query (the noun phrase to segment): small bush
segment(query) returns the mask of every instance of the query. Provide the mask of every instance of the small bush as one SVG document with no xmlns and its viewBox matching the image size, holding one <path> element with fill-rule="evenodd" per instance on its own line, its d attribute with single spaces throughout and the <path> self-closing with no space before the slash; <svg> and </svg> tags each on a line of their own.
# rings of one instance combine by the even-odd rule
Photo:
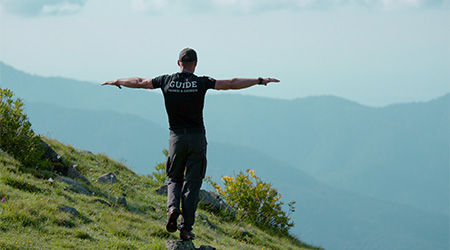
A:
<svg viewBox="0 0 450 250">
<path fill-rule="evenodd" d="M 0 144 L 0 148 L 6 152 L 11 156 L 26 166 L 36 166 L 41 160 L 43 154 L 43 150 L 41 144 L 40 137 L 35 135 L 33 130 L 31 128 L 31 124 L 24 113 L 24 107 L 21 99 L 14 99 L 13 92 L 8 89 L 4 89 L 0 88 Z"/>
<path fill-rule="evenodd" d="M 293 201 L 288 204 L 289 208 L 288 214 L 282 208 L 284 203 L 279 200 L 283 197 L 274 189 L 270 183 L 265 183 L 258 178 L 253 170 L 247 170 L 246 173 L 240 172 L 235 178 L 227 176 L 223 177 L 225 187 L 223 190 L 220 185 L 210 181 L 211 185 L 218 191 L 220 195 L 231 207 L 235 209 L 242 218 L 246 219 L 262 228 L 266 228 L 283 233 L 287 233 L 289 229 L 294 226 L 289 215 L 295 211 L 294 207 L 295 201 Z"/>
<path fill-rule="evenodd" d="M 158 184 L 165 184 L 167 180 L 167 176 L 165 170 L 166 164 L 167 163 L 163 162 L 156 165 L 155 168 L 156 172 L 153 172 L 151 176 L 156 180 Z M 163 153 L 167 158 L 168 156 L 168 151 L 169 150 L 165 149 L 164 148 Z"/>
</svg>

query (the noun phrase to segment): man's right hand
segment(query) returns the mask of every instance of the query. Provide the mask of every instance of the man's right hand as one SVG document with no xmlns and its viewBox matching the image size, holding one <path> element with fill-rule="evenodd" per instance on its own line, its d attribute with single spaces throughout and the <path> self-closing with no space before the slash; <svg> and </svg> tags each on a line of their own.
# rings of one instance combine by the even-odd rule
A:
<svg viewBox="0 0 450 250">
<path fill-rule="evenodd" d="M 108 81 L 102 84 L 102 86 L 107 85 L 112 85 L 117 86 L 120 90 L 121 88 L 121 86 L 118 82 L 118 80 L 111 80 L 113 81 Z"/>
</svg>

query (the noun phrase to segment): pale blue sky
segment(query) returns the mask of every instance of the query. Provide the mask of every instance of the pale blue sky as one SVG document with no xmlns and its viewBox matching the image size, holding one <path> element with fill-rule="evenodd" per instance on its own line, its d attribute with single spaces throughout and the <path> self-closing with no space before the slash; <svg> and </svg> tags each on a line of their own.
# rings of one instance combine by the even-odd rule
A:
<svg viewBox="0 0 450 250">
<path fill-rule="evenodd" d="M 319 95 L 333 95 L 343 97 L 369 106 L 382 106 L 394 103 L 430 100 L 449 92 L 450 84 L 449 0 L 209 0 L 119 0 L 0 0 L 0 60 L 25 72 L 46 76 L 60 76 L 100 83 L 107 80 L 132 76 L 151 77 L 177 71 L 176 61 L 179 51 L 186 46 L 197 50 L 199 58 L 197 75 L 207 75 L 218 78 L 271 76 L 281 79 L 281 84 L 265 87 L 257 86 L 239 93 L 278 98 L 297 98 Z"/>
</svg>

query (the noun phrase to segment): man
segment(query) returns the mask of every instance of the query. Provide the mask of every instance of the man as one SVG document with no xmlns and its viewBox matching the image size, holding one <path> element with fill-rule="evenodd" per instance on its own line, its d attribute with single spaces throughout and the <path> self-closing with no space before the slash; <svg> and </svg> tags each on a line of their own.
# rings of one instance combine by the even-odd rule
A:
<svg viewBox="0 0 450 250">
<path fill-rule="evenodd" d="M 208 89 L 222 90 L 247 88 L 257 84 L 266 85 L 271 82 L 279 82 L 279 80 L 272 78 L 235 78 L 228 80 L 218 80 L 208 77 L 199 77 L 194 74 L 197 63 L 197 54 L 192 48 L 184 48 L 179 55 L 178 65 L 181 71 L 170 75 L 163 75 L 152 79 L 136 77 L 105 82 L 101 85 L 114 85 L 120 88 L 122 87 L 151 89 L 160 88 L 163 92 L 170 128 L 169 152 L 166 164 L 166 173 L 168 177 L 168 220 L 165 228 L 170 232 L 180 231 L 180 239 L 185 240 L 192 240 L 196 237 L 192 232 L 199 195 L 199 193 L 206 170 L 206 148 L 207 144 L 203 116 L 204 98 Z M 181 223 L 177 226 L 178 215 L 182 215 Z M 180 200 L 182 209 L 180 212 Z"/>
</svg>

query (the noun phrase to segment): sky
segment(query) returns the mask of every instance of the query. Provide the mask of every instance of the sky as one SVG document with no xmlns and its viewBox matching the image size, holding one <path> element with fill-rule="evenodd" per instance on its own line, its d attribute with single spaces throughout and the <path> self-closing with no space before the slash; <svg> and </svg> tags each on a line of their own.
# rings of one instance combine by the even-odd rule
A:
<svg viewBox="0 0 450 250">
<path fill-rule="evenodd" d="M 450 92 L 450 25 L 449 0 L 189 0 L 0 0 L 0 61 L 31 74 L 72 78 L 99 84 L 108 80 L 137 76 L 149 78 L 178 71 L 177 61 L 179 52 L 187 46 L 197 50 L 199 60 L 196 74 L 210 76 L 217 79 L 227 79 L 235 77 L 275 77 L 282 81 L 278 84 L 272 84 L 266 87 L 257 86 L 238 92 L 242 94 L 285 99 L 302 98 L 312 96 L 332 95 L 348 99 L 369 106 L 384 106 L 396 103 L 429 101 Z"/>
</svg>

